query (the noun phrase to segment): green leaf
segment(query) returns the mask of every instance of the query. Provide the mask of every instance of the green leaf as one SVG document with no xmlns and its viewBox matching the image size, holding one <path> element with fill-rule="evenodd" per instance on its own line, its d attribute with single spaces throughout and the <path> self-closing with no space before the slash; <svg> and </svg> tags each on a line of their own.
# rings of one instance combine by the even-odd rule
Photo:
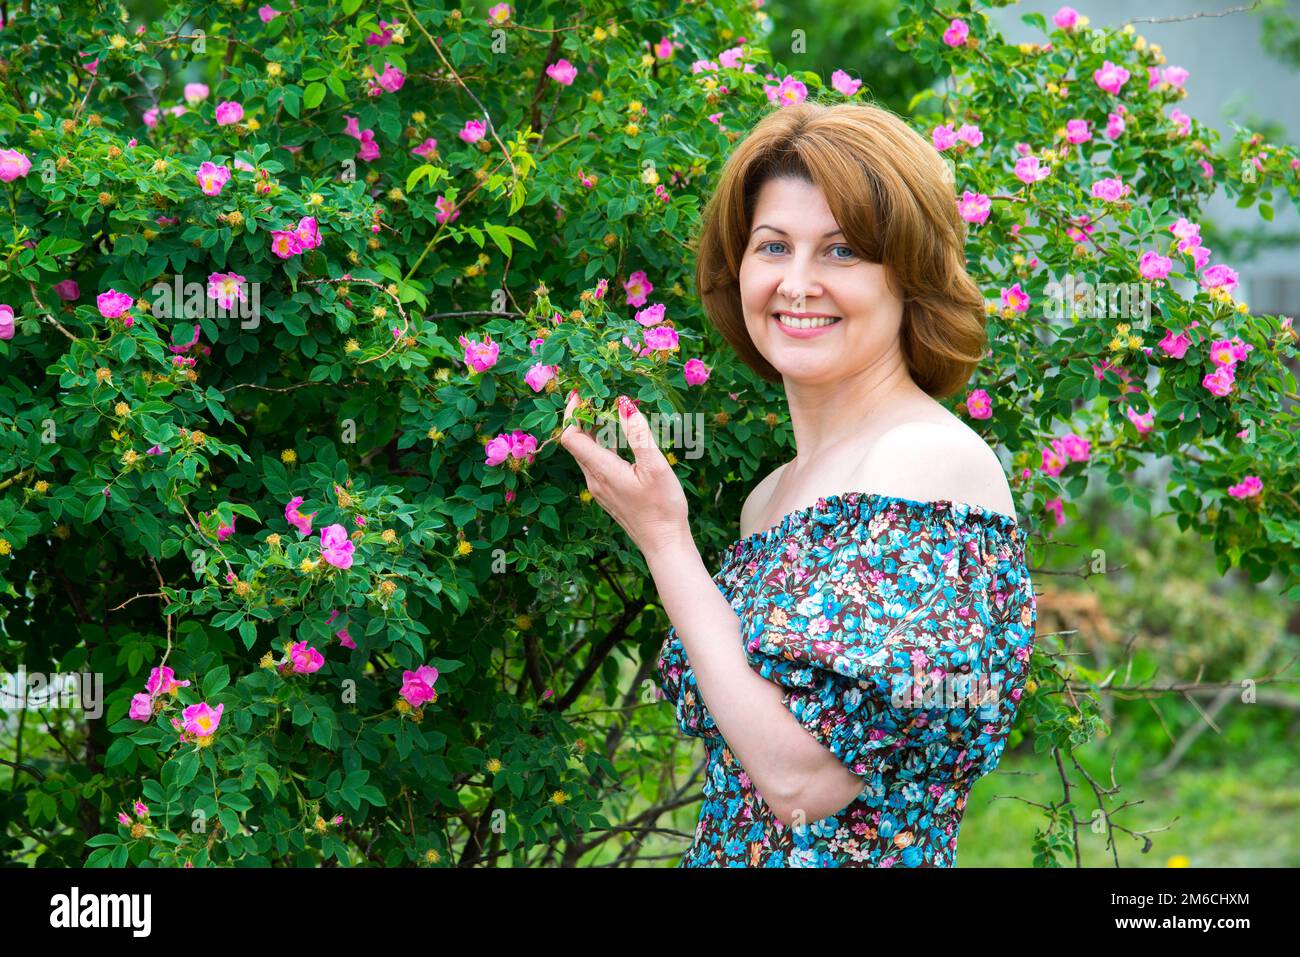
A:
<svg viewBox="0 0 1300 957">
<path fill-rule="evenodd" d="M 241 833 L 241 825 L 237 814 L 233 811 L 226 809 L 222 809 L 219 813 L 218 817 L 228 837 L 236 836 Z"/>
<path fill-rule="evenodd" d="M 130 738 L 118 738 L 109 747 L 104 763 L 106 767 L 122 763 L 132 754 L 135 748 L 135 744 Z"/>
<path fill-rule="evenodd" d="M 211 697 L 226 687 L 229 683 L 230 678 L 229 667 L 224 664 L 211 670 L 204 678 L 202 684 L 203 694 L 205 698 Z"/>
<path fill-rule="evenodd" d="M 526 231 L 517 226 L 511 225 L 498 227 L 506 234 L 517 239 L 532 249 L 537 250 L 534 242 Z"/>
<path fill-rule="evenodd" d="M 51 243 L 48 252 L 53 255 L 64 255 L 78 250 L 84 245 L 82 241 L 77 239 L 62 237 L 55 240 Z"/>
<path fill-rule="evenodd" d="M 356 12 L 361 5 L 362 0 L 343 0 L 342 5 L 343 15 L 350 16 Z"/>
<path fill-rule="evenodd" d="M 437 168 L 431 164 L 425 163 L 412 170 L 406 181 L 406 192 L 410 193 L 415 185 L 423 178 L 427 177 Z"/>
<path fill-rule="evenodd" d="M 173 784 L 177 787 L 182 787 L 194 780 L 199 769 L 199 754 L 193 750 L 183 753 L 168 764 L 175 767 Z M 165 771 L 167 766 L 163 766 Z"/>
<path fill-rule="evenodd" d="M 500 226 L 493 224 L 485 224 L 484 228 L 498 246 L 507 257 L 512 257 L 512 245 L 508 236 Z"/>
<path fill-rule="evenodd" d="M 305 90 L 303 97 L 303 105 L 309 109 L 314 109 L 320 105 L 324 98 L 326 93 L 326 88 L 324 84 L 320 82 L 311 82 Z"/>
<path fill-rule="evenodd" d="M 280 783 L 279 777 L 274 768 L 266 764 L 259 764 L 256 769 L 256 773 L 267 787 L 273 797 L 278 793 Z"/>
<path fill-rule="evenodd" d="M 295 118 L 299 117 L 301 98 L 302 94 L 299 88 L 295 86 L 289 86 L 284 88 L 283 93 L 283 104 L 286 112 Z"/>
<path fill-rule="evenodd" d="M 83 510 L 83 520 L 87 522 L 93 522 L 103 513 L 106 503 L 108 497 L 100 493 L 96 493 L 86 503 Z"/>
</svg>

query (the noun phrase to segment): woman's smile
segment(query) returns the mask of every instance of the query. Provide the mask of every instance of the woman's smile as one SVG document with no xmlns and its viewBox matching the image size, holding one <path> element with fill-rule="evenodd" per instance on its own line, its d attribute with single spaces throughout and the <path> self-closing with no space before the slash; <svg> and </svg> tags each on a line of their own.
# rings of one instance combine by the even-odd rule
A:
<svg viewBox="0 0 1300 957">
<path fill-rule="evenodd" d="M 824 318 L 805 319 L 793 318 L 786 314 L 778 313 L 773 313 L 770 318 L 783 334 L 799 339 L 807 339 L 816 337 L 827 333 L 843 322 L 841 318 L 828 319 Z"/>
</svg>

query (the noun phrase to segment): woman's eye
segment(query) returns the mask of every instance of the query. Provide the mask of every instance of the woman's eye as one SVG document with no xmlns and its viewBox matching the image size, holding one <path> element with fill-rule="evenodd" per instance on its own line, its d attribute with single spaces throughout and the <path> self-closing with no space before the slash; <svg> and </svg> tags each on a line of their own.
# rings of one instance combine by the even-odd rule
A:
<svg viewBox="0 0 1300 957">
<path fill-rule="evenodd" d="M 844 256 L 834 256 L 831 258 L 847 259 L 856 257 L 856 254 L 852 248 L 845 245 L 837 245 L 831 248 L 835 250 L 845 250 L 848 255 Z M 776 246 L 784 247 L 786 244 L 781 241 L 769 241 L 759 246 L 759 251 L 771 251 L 771 247 Z"/>
</svg>

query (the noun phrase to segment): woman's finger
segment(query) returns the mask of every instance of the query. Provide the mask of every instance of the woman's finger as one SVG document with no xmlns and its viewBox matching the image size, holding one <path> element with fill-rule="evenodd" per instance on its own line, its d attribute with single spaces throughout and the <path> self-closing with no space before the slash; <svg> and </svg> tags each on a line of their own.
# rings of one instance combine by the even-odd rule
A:
<svg viewBox="0 0 1300 957">
<path fill-rule="evenodd" d="M 624 460 L 615 452 L 602 446 L 590 435 L 584 432 L 575 421 L 562 432 L 559 439 L 560 443 L 584 468 L 585 473 L 599 477 L 607 484 L 618 484 L 623 478 L 625 473 L 631 473 L 632 466 Z"/>
<path fill-rule="evenodd" d="M 657 468 L 667 462 L 651 432 L 648 422 L 632 401 L 625 396 L 620 395 L 617 402 L 621 430 L 633 452 L 635 463 L 643 469 Z"/>
</svg>

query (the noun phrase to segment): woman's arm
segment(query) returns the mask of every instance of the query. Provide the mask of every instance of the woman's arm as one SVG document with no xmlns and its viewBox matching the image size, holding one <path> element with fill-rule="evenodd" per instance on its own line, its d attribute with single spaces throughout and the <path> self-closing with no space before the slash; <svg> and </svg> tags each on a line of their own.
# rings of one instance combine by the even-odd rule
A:
<svg viewBox="0 0 1300 957">
<path fill-rule="evenodd" d="M 861 792 L 864 783 L 804 729 L 782 702 L 784 688 L 760 676 L 749 664 L 740 638 L 740 620 L 714 583 L 688 531 L 676 542 L 662 544 L 644 554 L 667 614 L 674 625 L 695 675 L 696 684 L 721 734 L 776 817 L 787 825 L 811 823 L 843 809 Z"/>
<path fill-rule="evenodd" d="M 701 694 L 723 736 L 777 818 L 788 824 L 813 822 L 844 808 L 861 792 L 863 784 L 784 707 L 782 688 L 753 671 L 741 643 L 740 621 L 709 575 L 690 531 L 687 500 L 680 483 L 656 443 L 644 416 L 621 395 L 619 422 L 635 459 L 631 466 L 613 450 L 602 447 L 576 423 L 563 429 L 559 443 L 575 457 L 597 502 L 624 528 L 644 555 L 666 611 L 681 640 Z M 581 401 L 576 391 L 571 392 L 562 418 L 567 424 Z"/>
</svg>

